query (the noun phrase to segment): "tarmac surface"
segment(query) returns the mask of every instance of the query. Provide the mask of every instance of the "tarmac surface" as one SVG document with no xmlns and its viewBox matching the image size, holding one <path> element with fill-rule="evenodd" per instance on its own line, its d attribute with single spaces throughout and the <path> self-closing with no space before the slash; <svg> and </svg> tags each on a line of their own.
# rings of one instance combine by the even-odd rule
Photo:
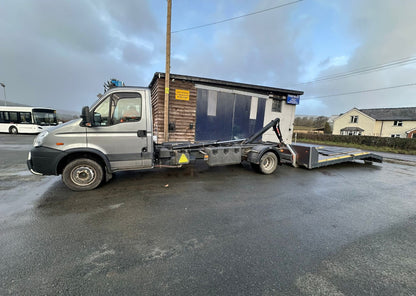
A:
<svg viewBox="0 0 416 296">
<path fill-rule="evenodd" d="M 29 174 L 24 164 L 34 136 L 22 135 L 0 135 L 0 273 L 0 295 L 323 295 L 416 295 L 416 194 L 414 187 L 416 168 L 412 158 L 375 165 L 350 163 L 312 170 L 282 166 L 274 175 L 266 176 L 254 173 L 248 165 L 210 168 L 201 163 L 194 167 L 119 173 L 107 184 L 93 191 L 79 193 L 68 190 L 56 176 L 40 177 Z"/>
</svg>

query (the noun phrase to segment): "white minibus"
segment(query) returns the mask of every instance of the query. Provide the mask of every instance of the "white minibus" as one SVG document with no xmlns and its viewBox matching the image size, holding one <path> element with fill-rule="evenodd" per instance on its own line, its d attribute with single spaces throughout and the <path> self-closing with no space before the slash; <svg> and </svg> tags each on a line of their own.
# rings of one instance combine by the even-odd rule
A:
<svg viewBox="0 0 416 296">
<path fill-rule="evenodd" d="M 49 127 L 57 125 L 56 110 L 50 108 L 36 107 L 22 107 L 4 106 L 0 106 L 0 132 L 7 133 L 15 134 L 20 133 L 29 133 L 36 134 L 48 129 Z"/>
</svg>

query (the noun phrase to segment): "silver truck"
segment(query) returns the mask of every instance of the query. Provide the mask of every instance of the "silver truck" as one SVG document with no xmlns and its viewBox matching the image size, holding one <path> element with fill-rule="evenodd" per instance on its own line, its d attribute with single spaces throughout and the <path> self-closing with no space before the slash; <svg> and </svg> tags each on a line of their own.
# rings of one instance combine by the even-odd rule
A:
<svg viewBox="0 0 416 296">
<path fill-rule="evenodd" d="M 191 142 L 170 142 L 159 144 L 154 141 L 150 90 L 146 88 L 126 87 L 116 87 L 110 89 L 90 107 L 83 107 L 81 118 L 63 124 L 41 133 L 35 138 L 33 147 L 28 156 L 27 164 L 30 171 L 38 175 L 62 175 L 62 180 L 69 189 L 76 191 L 92 190 L 111 179 L 113 173 L 118 171 L 152 169 L 156 167 L 179 167 L 199 160 L 204 161 L 210 166 L 238 164 L 244 161 L 249 162 L 255 171 L 265 174 L 273 174 L 278 166 L 285 162 L 295 166 L 301 165 L 307 168 L 312 168 L 359 159 L 368 162 L 381 162 L 382 158 L 371 153 L 359 151 L 336 151 L 336 157 L 331 154 L 331 150 L 314 147 L 284 144 L 281 134 L 278 117 L 262 129 L 246 139 L 189 143 Z M 269 128 L 273 128 L 279 142 L 262 142 L 261 137 Z"/>
</svg>

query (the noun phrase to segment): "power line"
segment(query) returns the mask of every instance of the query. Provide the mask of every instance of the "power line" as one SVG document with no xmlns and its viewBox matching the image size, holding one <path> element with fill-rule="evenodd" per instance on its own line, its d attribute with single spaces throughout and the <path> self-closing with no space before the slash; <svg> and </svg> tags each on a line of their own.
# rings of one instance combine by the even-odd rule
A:
<svg viewBox="0 0 416 296">
<path fill-rule="evenodd" d="M 408 84 L 405 84 L 380 88 L 364 90 L 356 91 L 351 92 L 334 94 L 321 96 L 305 97 L 303 98 L 306 99 L 314 99 L 323 98 L 340 96 L 347 95 L 365 93 L 369 92 L 378 91 L 392 89 L 405 87 L 416 86 L 416 83 L 412 83 Z"/>
<path fill-rule="evenodd" d="M 231 21 L 245 17 L 254 15 L 266 12 L 272 10 L 280 8 L 298 3 L 303 1 L 305 0 L 298 0 L 291 2 L 287 3 L 259 11 L 253 12 L 235 17 L 230 18 L 219 21 L 201 25 L 196 26 L 179 30 L 175 31 L 172 31 L 172 35 L 173 34 L 185 31 L 192 30 L 205 27 L 214 25 Z"/>
<path fill-rule="evenodd" d="M 374 72 L 397 66 L 405 65 L 408 64 L 416 62 L 416 57 L 406 57 L 408 58 L 404 58 L 390 62 L 374 66 L 358 68 L 344 73 L 339 73 L 331 75 L 318 77 L 317 79 L 306 82 L 298 83 L 292 85 L 303 85 L 315 83 L 323 81 L 334 80 L 348 77 L 362 74 Z"/>
</svg>

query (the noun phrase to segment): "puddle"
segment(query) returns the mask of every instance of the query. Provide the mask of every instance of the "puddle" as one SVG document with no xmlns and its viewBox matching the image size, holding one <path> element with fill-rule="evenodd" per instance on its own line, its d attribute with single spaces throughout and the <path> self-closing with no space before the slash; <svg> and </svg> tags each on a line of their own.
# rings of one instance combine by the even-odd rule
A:
<svg viewBox="0 0 416 296">
<path fill-rule="evenodd" d="M 32 176 L 29 171 L 29 176 L 26 171 L 22 171 L 14 175 L 19 177 L 18 184 L 15 186 L 5 187 L 7 186 L 0 186 L 0 219 L 3 219 L 32 208 L 37 200 L 49 189 L 52 184 L 59 180 L 59 176 L 47 176 L 43 177 L 37 176 Z M 5 190 L 1 189 L 5 188 Z"/>
<path fill-rule="evenodd" d="M 16 150 L 21 151 L 30 151 L 33 146 L 34 145 L 16 145 L 0 144 L 0 148 L 1 150 L 5 150 L 16 151 Z"/>
</svg>

